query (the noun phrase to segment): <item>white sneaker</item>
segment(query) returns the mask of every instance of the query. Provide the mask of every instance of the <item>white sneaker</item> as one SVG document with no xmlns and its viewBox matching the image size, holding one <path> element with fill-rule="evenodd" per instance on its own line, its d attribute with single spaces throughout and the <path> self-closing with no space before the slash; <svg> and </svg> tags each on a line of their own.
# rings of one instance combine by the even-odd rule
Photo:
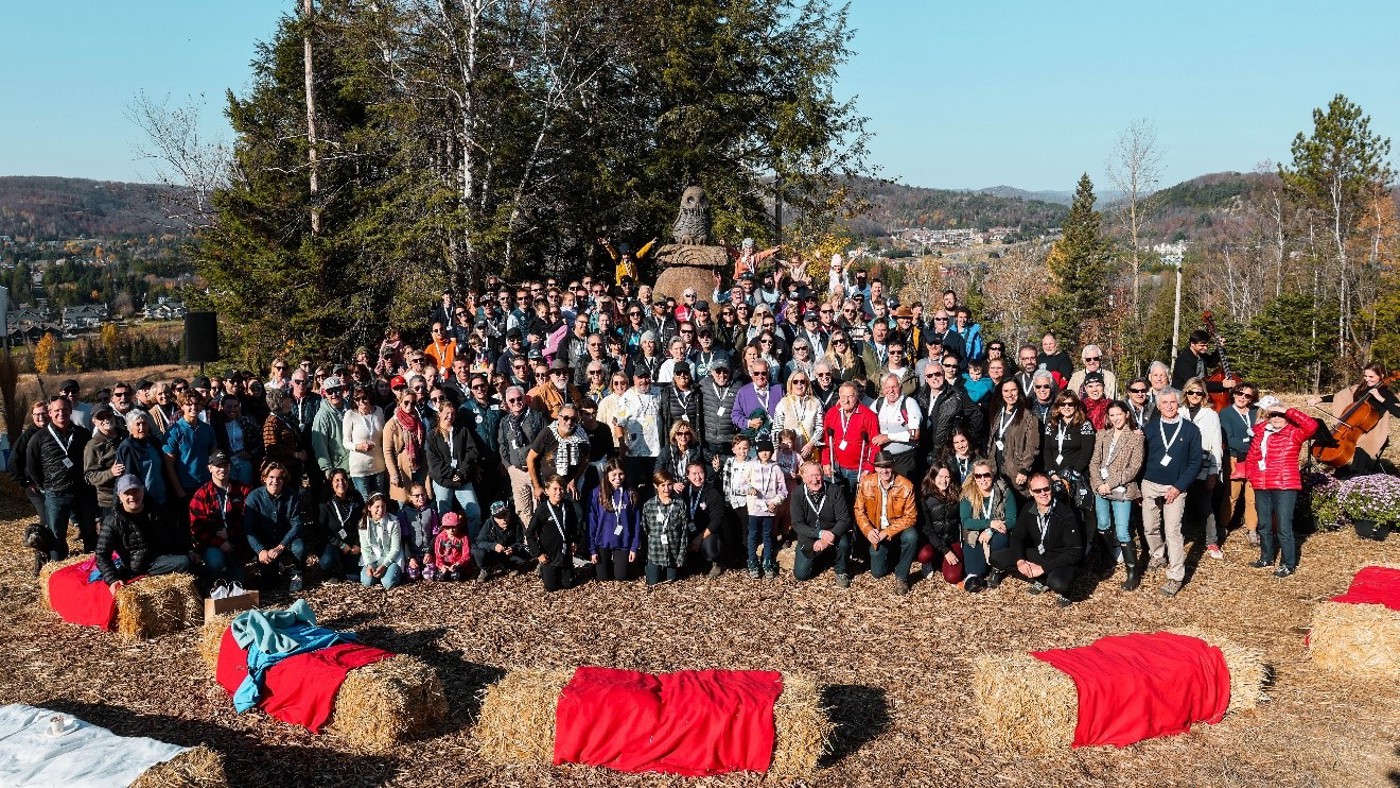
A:
<svg viewBox="0 0 1400 788">
<path fill-rule="evenodd" d="M 1223 552 L 1220 547 L 1214 544 L 1212 544 L 1207 546 L 1206 553 L 1210 558 L 1217 560 L 1223 560 Z"/>
</svg>

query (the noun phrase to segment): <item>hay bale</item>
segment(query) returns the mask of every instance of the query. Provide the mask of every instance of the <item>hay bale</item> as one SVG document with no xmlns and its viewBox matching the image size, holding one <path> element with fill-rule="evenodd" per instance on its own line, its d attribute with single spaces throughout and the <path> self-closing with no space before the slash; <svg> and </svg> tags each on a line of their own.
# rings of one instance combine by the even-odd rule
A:
<svg viewBox="0 0 1400 788">
<path fill-rule="evenodd" d="M 1068 675 L 1048 664 L 1025 653 L 980 656 L 974 663 L 973 682 L 975 703 L 983 737 L 990 748 L 1027 754 L 1042 754 L 1066 750 L 1072 744 L 1078 716 L 1078 698 L 1076 686 Z"/>
<path fill-rule="evenodd" d="M 181 573 L 146 577 L 135 583 L 123 585 L 115 594 L 116 610 L 115 632 L 134 639 L 148 639 L 194 626 L 202 617 L 202 599 L 194 584 L 193 575 Z M 52 610 L 52 604 L 49 594 L 49 578 L 59 570 L 87 560 L 90 556 L 83 555 L 44 564 L 38 577 L 41 607 Z"/>
<path fill-rule="evenodd" d="M 236 614 L 217 615 L 208 620 L 200 630 L 197 641 L 197 648 L 202 660 L 212 675 L 216 670 L 223 637 Z"/>
<path fill-rule="evenodd" d="M 481 758 L 496 765 L 528 764 L 551 764 L 553 758 L 557 702 L 564 688 L 572 678 L 574 671 L 520 669 L 507 672 L 500 680 L 483 691 L 481 708 L 473 733 Z"/>
<path fill-rule="evenodd" d="M 396 655 L 387 659 L 350 671 L 336 696 L 327 731 L 345 740 L 357 748 L 376 753 L 388 752 L 407 739 L 444 719 L 448 710 L 443 685 L 436 671 L 423 661 L 411 656 Z"/>
<path fill-rule="evenodd" d="M 435 670 L 425 662 L 410 656 L 396 655 L 375 663 L 349 671 L 335 698 L 332 715 L 326 729 L 327 733 L 345 740 L 359 749 L 377 753 L 387 752 L 403 741 L 444 719 L 448 713 L 443 683 Z M 212 675 L 216 670 L 223 637 L 237 613 L 215 616 L 201 628 L 197 643 L 199 655 Z"/>
<path fill-rule="evenodd" d="M 214 751 L 202 745 L 185 751 L 168 761 L 149 768 L 130 784 L 130 788 L 222 788 L 228 785 L 222 757 Z"/>
<path fill-rule="evenodd" d="M 49 561 L 42 566 L 37 581 L 39 585 L 41 607 L 46 610 L 52 610 L 52 605 L 49 593 L 49 580 L 52 574 L 61 569 L 83 562 L 88 556 L 80 555 L 59 561 Z"/>
<path fill-rule="evenodd" d="M 1069 749 L 1078 723 L 1078 693 L 1073 680 L 1057 668 L 1028 654 L 983 656 L 975 661 L 973 680 L 978 719 L 984 739 L 992 748 L 1024 754 L 1043 754 Z M 1227 713 L 1254 708 L 1266 697 L 1263 690 L 1268 671 L 1259 653 L 1220 636 L 1185 628 L 1171 633 L 1201 639 L 1220 650 L 1230 674 L 1231 690 Z"/>
<path fill-rule="evenodd" d="M 174 573 L 143 578 L 135 583 L 123 585 L 116 593 L 116 632 L 137 639 L 147 639 L 182 630 L 197 624 L 203 617 L 202 598 L 195 585 L 193 576 L 185 573 Z"/>
<path fill-rule="evenodd" d="M 783 690 L 774 707 L 775 744 L 770 772 L 783 776 L 801 777 L 814 773 L 822 756 L 828 751 L 835 726 L 821 703 L 821 690 L 816 681 L 807 675 L 783 673 Z"/>
<path fill-rule="evenodd" d="M 1379 604 L 1355 604 L 1328 601 L 1319 604 L 1314 611 L 1309 646 L 1314 662 L 1325 668 L 1355 678 L 1400 681 L 1400 613 Z"/>
<path fill-rule="evenodd" d="M 1260 702 L 1268 700 L 1264 688 L 1270 672 L 1260 652 L 1246 647 L 1217 633 L 1188 628 L 1168 630 L 1174 634 L 1198 638 L 1208 643 L 1221 651 L 1231 678 L 1231 693 L 1227 713 L 1255 709 Z"/>
<path fill-rule="evenodd" d="M 573 679 L 573 671 L 520 669 L 509 671 L 501 680 L 483 690 L 481 710 L 472 734 L 481 757 L 493 765 L 551 764 L 553 760 L 557 703 L 564 688 Z M 783 673 L 783 691 L 774 705 L 775 742 L 770 772 L 785 776 L 804 776 L 812 774 L 828 748 L 834 727 L 821 703 L 819 685 L 807 675 Z"/>
</svg>

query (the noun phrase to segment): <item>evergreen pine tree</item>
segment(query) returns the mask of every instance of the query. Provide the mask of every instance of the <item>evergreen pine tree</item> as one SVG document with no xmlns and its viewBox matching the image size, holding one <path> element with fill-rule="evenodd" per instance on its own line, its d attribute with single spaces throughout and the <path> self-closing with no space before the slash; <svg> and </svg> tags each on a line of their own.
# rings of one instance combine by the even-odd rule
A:
<svg viewBox="0 0 1400 788">
<path fill-rule="evenodd" d="M 1091 180 L 1086 173 L 1080 178 L 1069 214 L 1062 229 L 1062 235 L 1052 248 L 1047 259 L 1051 282 L 1051 291 L 1041 301 L 1038 312 L 1040 324 L 1045 331 L 1053 331 L 1064 343 L 1084 344 L 1096 339 L 1103 320 L 1109 312 L 1111 257 L 1108 243 L 1102 233 L 1102 216 L 1094 207 L 1096 201 Z"/>
</svg>

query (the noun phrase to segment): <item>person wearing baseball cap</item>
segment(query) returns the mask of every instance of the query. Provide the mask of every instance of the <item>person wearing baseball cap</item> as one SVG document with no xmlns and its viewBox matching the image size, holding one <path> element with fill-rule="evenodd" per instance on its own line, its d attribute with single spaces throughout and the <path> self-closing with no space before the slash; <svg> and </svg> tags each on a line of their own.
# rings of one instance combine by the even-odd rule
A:
<svg viewBox="0 0 1400 788">
<path fill-rule="evenodd" d="M 247 486 L 232 477 L 232 457 L 223 449 L 217 449 L 210 454 L 208 461 L 210 480 L 196 490 L 189 503 L 192 550 L 202 558 L 211 578 L 242 582 L 244 578 L 243 564 L 251 559 L 243 526 L 244 502 L 250 490 Z"/>
<path fill-rule="evenodd" d="M 520 573 L 527 572 L 535 563 L 527 549 L 523 523 L 511 508 L 509 501 L 499 500 L 491 504 L 489 517 L 483 525 L 476 542 L 471 545 L 470 552 L 473 562 L 479 569 L 477 581 L 482 582 L 507 571 Z"/>
<path fill-rule="evenodd" d="M 167 574 L 190 571 L 188 535 L 185 529 L 172 527 L 157 509 L 146 505 L 144 484 L 133 474 L 123 474 L 116 482 L 117 505 L 103 523 L 97 539 L 95 555 L 96 566 L 104 582 L 115 592 L 138 576 Z M 113 562 L 114 553 L 120 560 Z"/>
</svg>

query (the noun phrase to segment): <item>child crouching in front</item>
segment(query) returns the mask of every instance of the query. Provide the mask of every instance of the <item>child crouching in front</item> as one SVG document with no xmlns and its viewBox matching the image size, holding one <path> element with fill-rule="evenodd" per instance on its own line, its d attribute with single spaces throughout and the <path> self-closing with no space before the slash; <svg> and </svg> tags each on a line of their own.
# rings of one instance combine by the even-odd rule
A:
<svg viewBox="0 0 1400 788">
<path fill-rule="evenodd" d="M 441 529 L 438 533 L 434 542 L 433 559 L 431 566 L 434 570 L 435 579 L 446 581 L 467 579 L 467 574 L 471 561 L 469 542 L 461 516 L 454 512 L 449 512 L 441 516 Z"/>
<path fill-rule="evenodd" d="M 384 493 L 373 493 L 366 506 L 364 518 L 359 534 L 360 538 L 362 569 L 360 582 L 367 587 L 377 583 L 387 590 L 398 584 L 401 578 L 402 532 L 398 521 L 387 514 L 387 506 Z"/>
</svg>

